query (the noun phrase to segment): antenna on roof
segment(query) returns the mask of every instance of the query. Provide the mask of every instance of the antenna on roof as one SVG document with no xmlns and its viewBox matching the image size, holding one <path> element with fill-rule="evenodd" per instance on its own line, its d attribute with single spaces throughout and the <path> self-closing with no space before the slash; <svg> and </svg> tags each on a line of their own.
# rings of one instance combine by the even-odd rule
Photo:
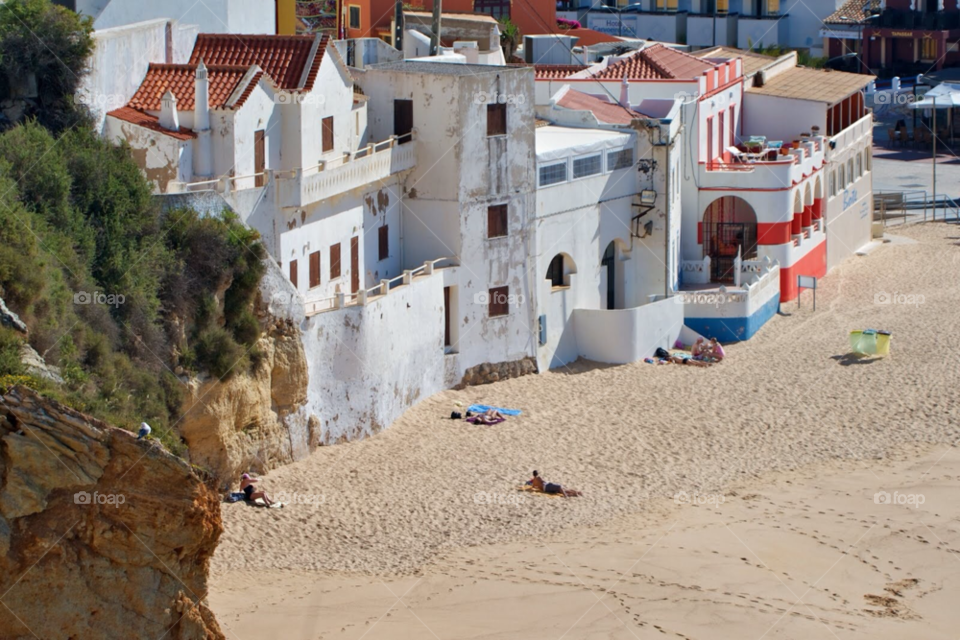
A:
<svg viewBox="0 0 960 640">
<path fill-rule="evenodd" d="M 440 42 L 441 19 L 442 5 L 442 0 L 433 0 L 432 31 L 430 49 L 430 55 L 435 56 L 439 54 Z"/>
</svg>

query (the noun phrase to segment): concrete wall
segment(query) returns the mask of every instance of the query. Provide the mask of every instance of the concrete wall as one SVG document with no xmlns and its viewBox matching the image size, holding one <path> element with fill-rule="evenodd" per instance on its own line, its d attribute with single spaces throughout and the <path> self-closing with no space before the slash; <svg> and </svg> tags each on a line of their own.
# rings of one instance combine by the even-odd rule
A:
<svg viewBox="0 0 960 640">
<path fill-rule="evenodd" d="M 99 30 L 160 18 L 176 20 L 185 24 L 198 25 L 200 32 L 207 33 L 274 34 L 276 30 L 276 9 L 275 0 L 204 0 L 200 2 L 193 0 L 165 0 L 161 2 L 152 2 L 145 0 L 111 0 L 104 5 L 103 0 L 88 2 L 90 14 L 95 16 L 94 27 Z M 102 5 L 98 13 L 94 10 Z"/>
<path fill-rule="evenodd" d="M 834 179 L 835 195 L 831 195 L 829 177 L 825 186 L 827 197 L 825 211 L 827 246 L 827 268 L 832 269 L 871 240 L 871 226 L 873 215 L 872 170 L 872 160 L 865 162 L 871 156 L 872 148 L 868 138 L 847 149 L 836 157 L 829 167 L 829 174 Z M 845 185 L 840 183 L 840 165 L 844 168 Z M 849 170 L 852 161 L 854 169 L 852 178 Z M 855 160 L 860 155 L 859 163 Z"/>
<path fill-rule="evenodd" d="M 799 138 L 801 133 L 810 132 L 812 126 L 819 126 L 821 131 L 826 133 L 827 105 L 821 102 L 783 98 L 758 94 L 747 91 L 744 95 L 743 131 L 745 136 L 752 134 L 766 135 L 769 140 L 781 140 L 788 142 Z"/>
<path fill-rule="evenodd" d="M 94 32 L 96 45 L 90 61 L 90 73 L 84 77 L 79 98 L 93 110 L 97 130 L 102 130 L 105 115 L 108 111 L 125 106 L 139 87 L 151 62 L 181 63 L 188 60 L 198 32 L 196 26 L 165 20 L 152 20 L 109 29 L 101 29 Z"/>
<path fill-rule="evenodd" d="M 599 362 L 620 364 L 638 361 L 653 355 L 657 348 L 671 349 L 680 336 L 684 325 L 684 306 L 671 297 L 636 308 L 612 310 L 578 309 L 572 314 L 580 353 L 587 359 Z"/>
<path fill-rule="evenodd" d="M 193 140 L 182 140 L 111 117 L 107 117 L 104 126 L 104 134 L 107 139 L 116 142 L 127 140 L 131 147 L 132 156 L 147 178 L 158 192 L 166 192 L 170 182 L 184 181 L 192 175 L 192 158 Z"/>
</svg>

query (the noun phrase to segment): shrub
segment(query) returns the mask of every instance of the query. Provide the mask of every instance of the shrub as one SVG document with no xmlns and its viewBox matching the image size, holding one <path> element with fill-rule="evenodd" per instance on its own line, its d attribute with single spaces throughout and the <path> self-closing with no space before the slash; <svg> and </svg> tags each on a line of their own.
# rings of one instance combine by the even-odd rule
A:
<svg viewBox="0 0 960 640">
<path fill-rule="evenodd" d="M 212 327 L 199 334 L 196 341 L 195 352 L 198 365 L 219 379 L 229 379 L 236 371 L 245 369 L 247 365 L 245 351 L 225 329 L 217 327 Z"/>
</svg>

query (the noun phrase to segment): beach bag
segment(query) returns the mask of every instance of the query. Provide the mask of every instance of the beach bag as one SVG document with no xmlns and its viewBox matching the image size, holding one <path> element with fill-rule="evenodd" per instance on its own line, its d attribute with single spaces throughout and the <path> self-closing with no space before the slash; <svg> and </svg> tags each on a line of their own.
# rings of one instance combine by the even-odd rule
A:
<svg viewBox="0 0 960 640">
<path fill-rule="evenodd" d="M 454 411 L 451 414 L 450 418 L 456 420 L 462 419 L 462 415 L 460 412 Z"/>
<path fill-rule="evenodd" d="M 229 503 L 234 503 L 240 501 L 244 499 L 244 494 L 241 492 L 232 492 L 227 496 L 226 501 Z"/>
<path fill-rule="evenodd" d="M 658 347 L 655 352 L 655 357 L 663 359 L 668 358 L 671 356 L 667 350 Z"/>
</svg>

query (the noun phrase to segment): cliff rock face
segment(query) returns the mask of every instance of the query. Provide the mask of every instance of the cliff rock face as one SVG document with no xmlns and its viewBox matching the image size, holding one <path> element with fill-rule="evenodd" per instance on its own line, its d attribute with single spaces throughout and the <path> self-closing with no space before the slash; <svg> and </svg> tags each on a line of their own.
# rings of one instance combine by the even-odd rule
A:
<svg viewBox="0 0 960 640">
<path fill-rule="evenodd" d="M 319 436 L 319 422 L 302 410 L 307 401 L 308 369 L 299 331 L 291 321 L 265 315 L 260 318 L 265 331 L 256 347 L 261 355 L 257 365 L 249 372 L 238 373 L 223 381 L 212 378 L 190 380 L 178 430 L 187 443 L 192 461 L 210 470 L 222 483 L 235 482 L 240 473 L 249 470 L 261 472 L 306 456 L 316 446 Z"/>
<path fill-rule="evenodd" d="M 203 484 L 186 463 L 155 445 L 17 386 L 0 398 L 0 604 L 0 638 L 173 638 L 179 640 L 224 637 L 212 613 L 204 606 L 208 565 L 222 530 L 218 494 Z"/>
</svg>

